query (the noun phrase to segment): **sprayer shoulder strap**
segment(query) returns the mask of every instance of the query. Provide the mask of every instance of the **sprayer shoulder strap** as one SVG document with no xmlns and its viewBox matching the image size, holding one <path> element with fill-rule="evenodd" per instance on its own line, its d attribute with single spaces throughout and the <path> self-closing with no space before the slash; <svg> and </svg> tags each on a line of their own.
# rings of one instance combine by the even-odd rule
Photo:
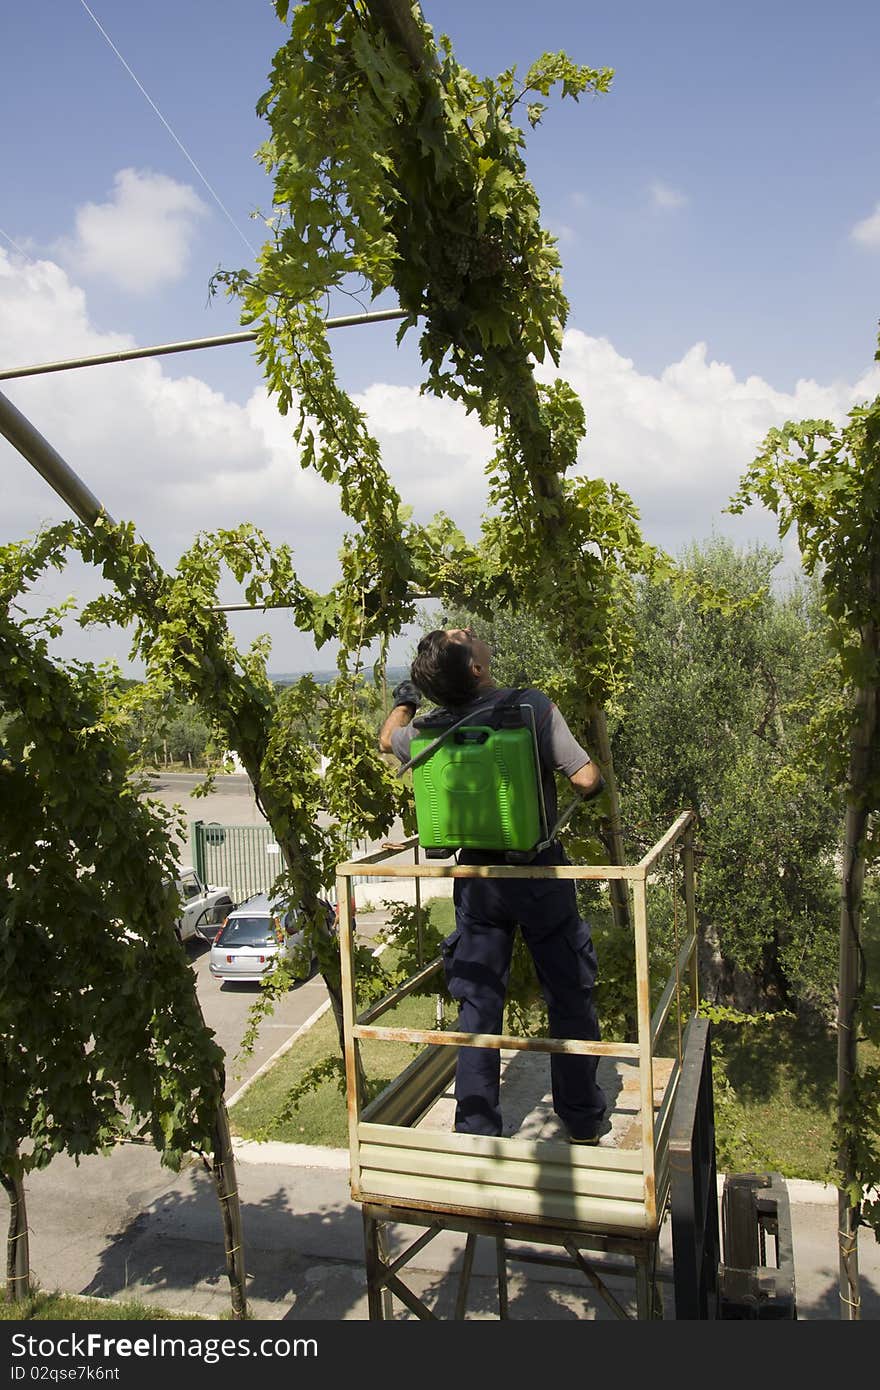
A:
<svg viewBox="0 0 880 1390">
<path fill-rule="evenodd" d="M 484 707 L 488 712 L 484 715 L 478 706 L 447 727 L 441 734 L 415 756 L 402 764 L 398 770 L 398 775 L 402 775 L 408 770 L 424 761 L 459 728 L 476 721 L 483 726 L 495 729 L 499 728 L 504 714 L 515 704 L 526 688 L 519 688 L 511 691 L 502 700 Z"/>
</svg>

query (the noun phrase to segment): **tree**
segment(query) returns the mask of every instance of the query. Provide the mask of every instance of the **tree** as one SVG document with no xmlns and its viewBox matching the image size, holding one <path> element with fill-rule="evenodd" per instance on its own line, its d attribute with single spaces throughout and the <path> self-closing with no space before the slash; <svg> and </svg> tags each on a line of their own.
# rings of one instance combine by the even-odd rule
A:
<svg viewBox="0 0 880 1390">
<path fill-rule="evenodd" d="M 327 595 L 308 591 L 297 578 L 290 552 L 246 526 L 200 538 L 169 576 L 133 532 L 100 516 L 55 538 L 99 565 L 117 593 L 89 606 L 86 618 L 134 625 L 134 650 L 146 662 L 155 694 L 175 692 L 193 701 L 241 758 L 285 859 L 279 888 L 311 913 L 316 949 L 341 1029 L 337 952 L 323 933 L 319 893 L 352 840 L 383 833 L 399 807 L 399 787 L 380 758 L 357 702 L 365 650 L 400 631 L 425 593 L 484 609 L 497 594 L 539 610 L 550 632 L 573 648 L 576 670 L 565 700 L 574 728 L 597 753 L 610 786 L 604 832 L 612 860 L 624 852 L 603 706 L 628 669 L 632 630 L 626 619 L 633 575 L 664 563 L 642 540 L 631 500 L 616 486 L 567 474 L 585 431 L 583 407 L 565 381 L 538 386 L 533 367 L 547 355 L 557 364 L 566 312 L 555 244 L 541 226 L 537 197 L 524 169 L 524 135 L 513 119 L 519 103 L 534 126 L 553 87 L 572 97 L 607 91 L 612 73 L 575 65 L 565 54 L 543 55 L 519 81 L 514 70 L 481 80 L 458 65 L 444 39 L 437 48 L 416 7 L 360 0 L 308 0 L 293 11 L 290 39 L 275 56 L 269 89 L 258 105 L 272 132 L 262 154 L 276 181 L 271 235 L 255 274 L 227 272 L 216 278 L 241 297 L 243 322 L 257 324 L 257 353 L 282 412 L 294 409 L 301 464 L 338 486 L 341 510 L 352 524 L 340 557 L 340 579 Z M 351 289 L 354 276 L 377 294 L 393 287 L 408 314 L 402 332 L 420 322 L 426 390 L 458 399 L 496 433 L 497 449 L 489 470 L 491 514 L 478 551 L 443 514 L 427 526 L 415 526 L 387 474 L 364 417 L 337 382 L 322 320 L 329 292 Z M 320 738 L 330 763 L 319 786 L 310 752 L 296 732 L 316 696 L 308 680 L 290 688 L 272 709 L 263 642 L 240 656 L 215 608 L 220 569 L 225 564 L 244 587 L 248 602 L 288 605 L 298 627 L 321 644 L 335 641 L 339 675 L 328 694 Z M 621 923 L 627 916 L 627 894 L 618 891 L 613 905 Z M 331 827 L 317 826 L 318 806 L 330 812 Z M 286 22 L 290 6 L 278 0 L 278 16 Z"/>
<path fill-rule="evenodd" d="M 833 889 L 836 812 L 841 796 L 828 769 L 816 758 L 809 728 L 816 690 L 828 687 L 827 629 L 812 589 L 797 584 L 786 597 L 774 592 L 773 579 L 781 554 L 758 545 L 743 553 L 721 539 L 686 549 L 679 562 L 692 575 L 697 593 L 706 586 L 730 594 L 731 602 L 722 614 L 665 585 L 642 583 L 636 598 L 636 644 L 632 683 L 614 718 L 613 747 L 625 798 L 628 839 L 637 857 L 646 851 L 682 804 L 695 809 L 701 850 L 700 899 L 702 991 L 708 998 L 746 1011 L 806 1007 L 827 1017 L 831 1010 L 834 948 L 828 925 Z"/>
<path fill-rule="evenodd" d="M 778 517 L 781 536 L 794 525 L 805 571 L 817 575 L 847 717 L 842 735 L 837 707 L 820 708 L 814 725 L 835 776 L 845 781 L 846 800 L 840 851 L 841 867 L 838 1010 L 839 1246 L 841 1317 L 859 1318 L 858 1224 L 870 1223 L 880 1232 L 880 1153 L 879 1068 L 859 1068 L 858 1034 L 878 1034 L 871 1015 L 859 1009 L 865 983 L 861 928 L 865 867 L 878 859 L 880 795 L 880 734 L 878 730 L 878 692 L 880 688 L 880 396 L 852 410 L 843 426 L 828 420 L 807 420 L 770 431 L 730 506 L 736 512 L 757 499 Z"/>
<path fill-rule="evenodd" d="M 634 655 L 631 678 L 611 707 L 612 743 L 623 809 L 623 830 L 629 857 L 637 859 L 656 841 L 683 805 L 696 810 L 701 860 L 699 919 L 703 997 L 743 1010 L 791 1008 L 828 1018 L 833 1010 L 834 943 L 828 917 L 834 890 L 834 856 L 839 792 L 811 744 L 809 724 L 817 689 L 829 687 L 826 627 L 812 587 L 798 583 L 783 597 L 772 583 L 781 553 L 759 546 L 740 553 L 728 541 L 716 540 L 686 548 L 678 558 L 681 585 L 641 580 L 634 590 Z M 572 681 L 571 653 L 551 640 L 535 613 L 498 606 L 486 620 L 465 609 L 436 610 L 423 616 L 423 627 L 475 625 L 494 649 L 493 669 L 503 684 L 539 683 L 558 699 Z M 584 817 L 576 853 L 591 856 L 589 820 Z M 723 610 L 704 603 L 706 592 L 728 596 Z M 663 920 L 653 919 L 652 935 L 663 950 Z M 610 978 L 606 958 L 613 941 L 603 941 L 603 980 Z"/>
<path fill-rule="evenodd" d="M 74 1156 L 105 1151 L 124 1137 L 149 1137 L 172 1168 L 193 1148 L 210 1152 L 223 1215 L 234 1316 L 246 1316 L 240 1213 L 223 1093 L 223 1058 L 201 1016 L 193 978 L 173 931 L 178 908 L 172 884 L 176 871 L 167 815 L 157 804 L 140 800 L 121 738 L 110 685 L 85 662 L 62 666 L 48 656 L 48 639 L 58 633 L 57 614 L 17 622 L 12 612 L 15 598 L 41 570 L 48 552 L 40 546 L 0 548 L 0 708 L 4 716 L 0 769 L 0 854 L 5 868 L 0 894 L 0 1094 L 0 1177 L 11 1201 L 6 1287 L 13 1298 L 23 1297 L 29 1283 L 24 1177 L 63 1150 Z"/>
<path fill-rule="evenodd" d="M 612 861 L 622 860 L 619 809 L 603 709 L 631 655 L 626 610 L 629 576 L 661 562 L 641 538 L 632 501 L 614 484 L 566 476 L 585 431 L 584 408 L 567 382 L 538 385 L 533 368 L 548 356 L 557 366 L 567 311 L 554 241 L 541 226 L 539 204 L 523 163 L 524 134 L 513 118 L 519 103 L 532 127 L 540 121 L 553 87 L 574 98 L 608 91 L 613 73 L 574 64 L 564 53 L 543 55 L 520 80 L 513 68 L 493 79 L 478 78 L 457 63 L 445 38 L 436 43 L 417 6 L 386 0 L 309 0 L 292 10 L 290 39 L 276 54 L 269 88 L 257 106 L 272 131 L 261 155 L 275 182 L 273 233 L 256 273 L 226 272 L 215 278 L 241 297 L 244 322 L 257 324 L 258 351 L 281 409 L 299 411 L 294 433 L 309 464 L 340 485 L 344 510 L 352 513 L 353 479 L 362 490 L 355 500 L 363 529 L 346 559 L 347 578 L 376 574 L 365 610 L 374 613 L 377 597 L 387 606 L 386 632 L 400 615 L 407 574 L 422 573 L 427 593 L 485 611 L 494 596 L 539 611 L 550 632 L 574 651 L 575 673 L 565 701 L 574 727 L 596 751 L 609 787 L 604 831 Z M 489 468 L 491 514 L 479 554 L 452 542 L 456 569 L 437 561 L 435 538 L 401 532 L 398 496 L 357 481 L 376 478 L 377 455 L 359 414 L 336 381 L 321 318 L 326 296 L 354 278 L 366 282 L 373 297 L 393 287 L 407 315 L 398 337 L 419 324 L 425 391 L 458 400 L 496 434 L 497 450 Z M 615 881 L 615 912 L 622 923 L 629 913 L 625 891 Z M 290 6 L 277 0 L 276 12 L 286 22 Z"/>
<path fill-rule="evenodd" d="M 151 696 L 150 686 L 139 683 L 130 683 L 123 693 L 122 683 L 118 682 L 124 697 L 123 705 L 127 715 L 125 734 L 127 747 L 147 765 L 155 765 L 167 754 L 171 761 L 188 762 L 189 766 L 204 766 L 212 735 L 210 727 L 193 704 L 184 700 L 167 698 L 159 700 Z"/>
</svg>

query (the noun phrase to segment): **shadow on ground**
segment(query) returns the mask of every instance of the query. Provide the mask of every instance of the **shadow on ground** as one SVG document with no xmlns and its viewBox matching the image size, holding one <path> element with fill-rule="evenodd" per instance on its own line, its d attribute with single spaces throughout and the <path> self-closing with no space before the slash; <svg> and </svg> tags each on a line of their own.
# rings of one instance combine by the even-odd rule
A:
<svg viewBox="0 0 880 1390">
<path fill-rule="evenodd" d="M 313 1210 L 291 1211 L 291 1199 L 296 1200 L 296 1172 L 293 1183 L 250 1202 L 245 1195 L 242 1202 L 248 1299 L 252 1317 L 341 1319 L 366 1315 L 360 1212 L 344 1205 L 319 1205 Z M 230 1288 L 226 1272 L 220 1212 L 212 1179 L 206 1171 L 193 1168 L 147 1210 L 108 1238 L 95 1275 L 79 1293 L 114 1298 L 135 1296 L 175 1310 L 222 1317 L 231 1312 Z M 303 1208 L 309 1207 L 309 1197 L 303 1192 Z M 241 1182 L 243 1165 L 237 1166 Z"/>
<path fill-rule="evenodd" d="M 326 1185 L 326 1175 L 315 1169 L 291 1169 L 291 1182 L 250 1201 L 242 1192 L 249 1316 L 259 1320 L 365 1320 L 369 1317 L 361 1209 L 344 1200 L 337 1203 L 314 1199 Z M 106 1240 L 93 1278 L 75 1291 L 88 1297 L 131 1298 L 175 1312 L 222 1318 L 231 1316 L 231 1296 L 225 1266 L 219 1210 L 210 1174 L 195 1167 L 180 1176 L 176 1185 Z M 614 1316 L 578 1272 L 519 1266 L 512 1259 L 507 1266 L 509 1315 L 512 1320 L 603 1319 Z M 417 1260 L 399 1271 L 404 1284 L 440 1319 L 454 1319 L 466 1238 L 458 1232 L 442 1232 Z M 495 1241 L 481 1236 L 467 1293 L 466 1318 L 493 1321 L 500 1316 Z M 396 1259 L 421 1232 L 409 1225 L 389 1228 L 389 1251 Z M 627 1278 L 615 1280 L 618 1299 L 628 1304 L 633 1284 Z M 410 1320 L 416 1315 L 395 1298 L 394 1320 Z M 240 1180 L 246 1189 L 249 1166 L 239 1165 Z"/>
</svg>

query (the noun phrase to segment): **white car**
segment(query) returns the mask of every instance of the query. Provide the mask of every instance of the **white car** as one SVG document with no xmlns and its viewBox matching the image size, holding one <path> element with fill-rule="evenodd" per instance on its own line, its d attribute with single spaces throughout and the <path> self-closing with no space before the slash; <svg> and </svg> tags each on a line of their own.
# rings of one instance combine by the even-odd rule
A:
<svg viewBox="0 0 880 1390">
<path fill-rule="evenodd" d="M 301 913 L 294 909 L 286 911 L 270 901 L 266 892 L 250 898 L 231 912 L 212 944 L 209 967 L 211 976 L 221 981 L 260 982 L 274 964 L 280 949 L 284 952 L 291 964 L 294 976 L 298 980 L 308 979 L 315 964 L 315 956 L 307 957 L 300 919 Z M 327 903 L 328 927 L 333 919 L 333 908 Z"/>
<path fill-rule="evenodd" d="M 184 866 L 175 882 L 180 900 L 180 914 L 176 921 L 175 928 L 179 941 L 184 942 L 196 936 L 212 940 L 235 906 L 229 886 L 205 885 L 191 866 Z"/>
</svg>

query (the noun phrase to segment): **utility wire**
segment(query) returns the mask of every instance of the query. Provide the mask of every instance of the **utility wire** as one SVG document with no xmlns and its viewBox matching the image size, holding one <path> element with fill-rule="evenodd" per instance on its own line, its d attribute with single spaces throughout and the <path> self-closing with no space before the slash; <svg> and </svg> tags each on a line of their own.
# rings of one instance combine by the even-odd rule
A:
<svg viewBox="0 0 880 1390">
<path fill-rule="evenodd" d="M 82 6 L 154 111 L 212 197 L 251 253 L 256 258 L 258 253 L 245 236 L 220 198 L 141 83 L 85 0 L 79 0 Z"/>
<path fill-rule="evenodd" d="M 0 227 L 0 235 L 21 255 L 27 260 L 32 259 L 24 249 L 10 236 Z"/>
</svg>

